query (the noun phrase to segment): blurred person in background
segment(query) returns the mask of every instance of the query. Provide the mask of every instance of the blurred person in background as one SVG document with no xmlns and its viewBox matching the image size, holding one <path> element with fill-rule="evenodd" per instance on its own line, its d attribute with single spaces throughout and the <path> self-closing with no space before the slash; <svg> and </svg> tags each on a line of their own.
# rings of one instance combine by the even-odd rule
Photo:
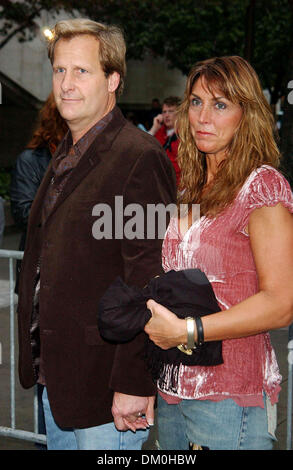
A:
<svg viewBox="0 0 293 470">
<path fill-rule="evenodd" d="M 178 186 L 180 177 L 180 169 L 178 165 L 177 158 L 178 148 L 179 142 L 177 134 L 175 130 L 176 111 L 180 103 L 180 98 L 171 96 L 166 98 L 163 102 L 162 113 L 158 114 L 154 117 L 153 124 L 149 132 L 152 135 L 158 140 L 165 150 L 173 165 L 176 175 L 176 182 Z"/>
</svg>

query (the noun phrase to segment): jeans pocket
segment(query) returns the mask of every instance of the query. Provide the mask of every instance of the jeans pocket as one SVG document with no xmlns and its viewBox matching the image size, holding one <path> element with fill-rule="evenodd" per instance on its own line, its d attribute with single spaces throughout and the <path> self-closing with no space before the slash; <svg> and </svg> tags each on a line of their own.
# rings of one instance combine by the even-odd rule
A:
<svg viewBox="0 0 293 470">
<path fill-rule="evenodd" d="M 275 434 L 277 426 L 277 404 L 272 405 L 270 398 L 266 395 L 266 408 L 267 414 L 268 428 L 268 432 L 275 441 L 277 441 Z"/>
</svg>

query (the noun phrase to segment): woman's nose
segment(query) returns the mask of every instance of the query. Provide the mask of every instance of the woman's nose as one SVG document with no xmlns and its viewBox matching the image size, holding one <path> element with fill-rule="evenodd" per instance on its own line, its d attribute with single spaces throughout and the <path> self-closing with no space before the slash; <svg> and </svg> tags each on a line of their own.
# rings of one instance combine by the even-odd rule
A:
<svg viewBox="0 0 293 470">
<path fill-rule="evenodd" d="M 210 121 L 211 115 L 211 111 L 208 105 L 203 105 L 200 110 L 199 117 L 199 122 L 203 123 L 208 122 Z"/>
</svg>

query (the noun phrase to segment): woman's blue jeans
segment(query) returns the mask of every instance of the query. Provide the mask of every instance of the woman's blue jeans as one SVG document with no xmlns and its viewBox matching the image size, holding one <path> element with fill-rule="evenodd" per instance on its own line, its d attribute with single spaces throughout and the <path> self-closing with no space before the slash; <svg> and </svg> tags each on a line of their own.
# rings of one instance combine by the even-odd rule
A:
<svg viewBox="0 0 293 470">
<path fill-rule="evenodd" d="M 129 430 L 122 432 L 117 430 L 113 422 L 98 426 L 82 429 L 65 429 L 61 428 L 56 424 L 51 411 L 46 388 L 44 388 L 43 395 L 43 403 L 47 437 L 47 446 L 48 450 L 141 450 L 143 443 L 148 439 L 149 430 L 140 430 L 135 433 Z"/>
<path fill-rule="evenodd" d="M 158 438 L 159 448 L 163 450 L 188 450 L 190 443 L 209 448 L 211 450 L 271 450 L 276 437 L 268 432 L 268 420 L 266 406 L 266 399 L 264 409 L 260 407 L 242 407 L 238 405 L 231 399 L 226 399 L 218 402 L 209 400 L 183 400 L 178 404 L 168 405 L 159 395 L 158 400 Z"/>
</svg>

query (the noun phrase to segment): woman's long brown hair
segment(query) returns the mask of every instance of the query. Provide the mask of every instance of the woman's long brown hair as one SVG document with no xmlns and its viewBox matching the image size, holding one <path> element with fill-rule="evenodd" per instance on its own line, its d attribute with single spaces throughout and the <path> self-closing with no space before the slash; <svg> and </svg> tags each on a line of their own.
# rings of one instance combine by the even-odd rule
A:
<svg viewBox="0 0 293 470">
<path fill-rule="evenodd" d="M 33 149 L 46 146 L 50 148 L 51 153 L 54 153 L 57 147 L 64 136 L 68 129 L 67 124 L 61 116 L 56 106 L 54 97 L 52 92 L 51 92 L 39 114 L 39 120 L 38 125 L 29 143 L 28 142 L 27 148 Z"/>
<path fill-rule="evenodd" d="M 268 102 L 263 93 L 257 74 L 247 61 L 237 56 L 229 56 L 210 59 L 197 63 L 192 69 L 187 80 L 184 99 L 178 110 L 176 125 L 180 141 L 178 152 L 178 163 L 181 169 L 180 189 L 178 204 L 190 204 L 200 203 L 201 214 L 211 217 L 215 216 L 233 201 L 242 185 L 253 170 L 265 164 L 275 167 L 279 166 L 280 155 L 274 135 L 275 131 L 275 122 Z M 205 155 L 197 149 L 190 128 L 188 114 L 192 89 L 199 77 L 203 77 L 210 92 L 220 91 L 225 97 L 234 103 L 239 103 L 243 109 L 243 115 L 239 126 L 228 148 L 227 157 L 222 163 L 210 187 L 203 193 L 207 175 Z"/>
</svg>

